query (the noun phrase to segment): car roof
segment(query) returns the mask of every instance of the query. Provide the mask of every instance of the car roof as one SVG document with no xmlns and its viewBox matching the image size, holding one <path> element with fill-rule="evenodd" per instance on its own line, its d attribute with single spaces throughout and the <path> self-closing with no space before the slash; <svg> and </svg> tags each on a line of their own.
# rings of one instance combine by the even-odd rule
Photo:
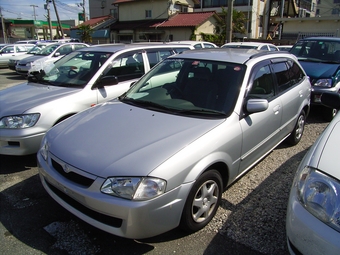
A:
<svg viewBox="0 0 340 255">
<path fill-rule="evenodd" d="M 266 51 L 251 49 L 226 48 L 225 48 L 211 48 L 207 49 L 198 49 L 190 51 L 185 51 L 177 55 L 170 56 L 169 58 L 177 58 L 175 57 L 200 60 L 198 59 L 207 60 L 220 61 L 239 64 L 245 64 L 248 60 L 260 57 L 273 55 L 271 57 L 283 57 L 281 58 L 287 57 L 296 59 L 296 57 L 291 54 L 287 52 L 281 51 Z"/>
<path fill-rule="evenodd" d="M 144 43 L 138 44 L 111 44 L 97 45 L 93 45 L 90 47 L 83 48 L 78 50 L 79 51 L 90 51 L 109 52 L 115 52 L 127 49 L 142 49 L 165 48 L 169 48 L 169 46 L 174 47 L 183 47 L 183 45 L 170 44 L 165 44 L 161 43 L 157 44 L 147 44 L 149 43 L 142 44 Z"/>
<path fill-rule="evenodd" d="M 338 37 L 306 37 L 302 39 L 300 39 L 301 41 L 304 40 L 310 40 L 325 41 L 340 41 L 340 38 Z"/>
<path fill-rule="evenodd" d="M 256 42 L 229 42 L 231 43 L 227 43 L 222 46 L 227 45 L 250 45 L 254 46 L 267 45 L 274 45 L 270 43 Z"/>
</svg>

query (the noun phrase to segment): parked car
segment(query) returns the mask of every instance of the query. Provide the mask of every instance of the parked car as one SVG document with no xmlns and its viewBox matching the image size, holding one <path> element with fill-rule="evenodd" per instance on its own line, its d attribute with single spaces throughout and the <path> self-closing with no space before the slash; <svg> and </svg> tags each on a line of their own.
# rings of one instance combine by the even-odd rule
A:
<svg viewBox="0 0 340 255">
<path fill-rule="evenodd" d="M 290 51 L 290 52 L 298 57 L 300 63 L 310 78 L 312 86 L 312 96 L 311 105 L 322 106 L 320 100 L 321 94 L 328 91 L 340 93 L 340 38 L 332 37 L 311 37 L 300 40 L 296 43 Z M 327 107 L 323 107 L 322 116 L 327 121 L 331 121 L 337 112 L 337 109 L 332 109 Z"/>
<path fill-rule="evenodd" d="M 294 55 L 283 52 L 266 52 L 232 49 L 203 49 L 184 52 L 167 58 L 142 77 L 127 93 L 116 99 L 82 112 L 56 125 L 47 132 L 37 155 L 40 175 L 43 186 L 53 199 L 72 213 L 92 225 L 113 234 L 128 238 L 144 238 L 157 235 L 179 226 L 190 233 L 206 226 L 214 216 L 219 205 L 224 188 L 230 185 L 264 157 L 284 139 L 291 144 L 298 144 L 303 134 L 305 119 L 309 111 L 311 85 L 308 78 Z"/>
<path fill-rule="evenodd" d="M 292 45 L 280 45 L 276 46 L 279 50 L 280 51 L 290 51 L 290 50 L 292 47 Z"/>
<path fill-rule="evenodd" d="M 22 55 L 29 51 L 29 50 L 35 46 L 34 44 L 8 44 L 6 45 L 0 49 L 0 67 L 8 67 L 8 64 L 9 58 L 14 57 L 12 56 Z"/>
<path fill-rule="evenodd" d="M 35 44 L 39 42 L 39 40 L 21 40 L 14 42 L 14 44 Z"/>
<path fill-rule="evenodd" d="M 89 47 L 89 45 L 84 43 L 55 43 L 47 46 L 43 49 L 32 56 L 18 61 L 15 67 L 17 73 L 26 76 L 30 74 L 28 73 L 34 72 L 38 72 L 45 69 L 49 65 L 71 52 L 85 47 Z"/>
<path fill-rule="evenodd" d="M 307 254 L 312 255 L 335 254 L 340 254 L 340 170 L 340 165 L 337 159 L 340 140 L 340 115 L 337 114 L 306 154 L 300 164 L 297 170 L 290 193 L 288 205 L 286 222 L 287 242 L 290 254 Z M 324 92 L 321 97 L 321 103 L 333 109 L 340 109 L 340 94 L 333 92 Z"/>
<path fill-rule="evenodd" d="M 36 54 L 48 45 L 52 43 L 41 43 L 39 42 L 25 54 L 23 54 L 11 57 L 8 62 L 8 68 L 12 70 L 16 70 L 16 66 L 19 61 L 23 59 L 31 56 Z"/>
<path fill-rule="evenodd" d="M 139 78 L 159 61 L 168 56 L 176 53 L 175 49 L 182 49 L 184 46 L 170 45 L 142 45 L 138 46 L 130 45 L 111 45 L 107 46 L 87 47 L 70 53 L 42 72 L 28 77 L 28 82 L 9 88 L 0 91 L 0 154 L 11 155 L 24 155 L 37 153 L 42 138 L 47 130 L 56 124 L 76 113 L 97 104 L 119 96 L 127 90 L 133 82 Z M 190 50 L 194 47 L 185 46 Z"/>
<path fill-rule="evenodd" d="M 275 45 L 270 43 L 254 42 L 229 42 L 231 43 L 227 43 L 221 46 L 221 48 L 238 48 L 249 49 L 253 49 L 269 51 L 279 51 L 279 49 Z"/>
<path fill-rule="evenodd" d="M 188 44 L 191 45 L 196 49 L 207 48 L 218 48 L 218 46 L 213 43 L 204 41 L 192 41 L 188 40 L 186 41 L 172 41 L 168 43 Z"/>
</svg>

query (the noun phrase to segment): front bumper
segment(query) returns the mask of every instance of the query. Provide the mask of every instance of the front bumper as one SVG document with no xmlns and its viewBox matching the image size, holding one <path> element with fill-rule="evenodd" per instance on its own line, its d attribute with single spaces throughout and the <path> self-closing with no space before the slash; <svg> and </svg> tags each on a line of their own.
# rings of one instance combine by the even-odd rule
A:
<svg viewBox="0 0 340 255">
<path fill-rule="evenodd" d="M 23 75 L 27 75 L 31 68 L 26 66 L 22 66 L 16 65 L 15 69 L 18 74 Z"/>
<path fill-rule="evenodd" d="M 115 235 L 127 238 L 140 239 L 155 236 L 175 228 L 179 225 L 182 211 L 188 194 L 192 186 L 192 183 L 182 185 L 156 198 L 146 201 L 133 201 L 120 198 L 101 193 L 100 189 L 105 179 L 97 176 L 91 175 L 73 167 L 67 166 L 72 168 L 71 175 L 78 175 L 78 177 L 69 178 L 62 172 L 67 164 L 49 153 L 49 156 L 46 162 L 38 152 L 37 156 L 40 179 L 45 189 L 53 199 L 66 209 L 81 219 L 95 227 Z M 92 179 L 90 182 L 86 181 L 88 186 L 76 183 L 81 178 Z M 59 164 L 59 170 L 54 169 Z"/>
<path fill-rule="evenodd" d="M 296 196 L 296 190 L 293 186 L 290 196 L 288 204 L 286 223 L 287 243 L 290 254 L 304 254 L 313 255 L 336 254 L 340 254 L 340 233 L 325 224 L 311 214 L 301 205 Z"/>
<path fill-rule="evenodd" d="M 5 155 L 14 155 L 19 156 L 32 154 L 36 153 L 39 149 L 40 145 L 42 139 L 46 132 L 40 132 L 33 134 L 25 133 L 27 129 L 15 130 L 17 129 L 0 129 L 0 154 Z"/>
<path fill-rule="evenodd" d="M 316 105 L 321 105 L 321 97 L 322 93 L 329 92 L 339 92 L 339 89 L 335 87 L 329 88 L 325 88 L 317 87 L 313 86 L 312 88 L 311 95 L 311 104 Z"/>
</svg>

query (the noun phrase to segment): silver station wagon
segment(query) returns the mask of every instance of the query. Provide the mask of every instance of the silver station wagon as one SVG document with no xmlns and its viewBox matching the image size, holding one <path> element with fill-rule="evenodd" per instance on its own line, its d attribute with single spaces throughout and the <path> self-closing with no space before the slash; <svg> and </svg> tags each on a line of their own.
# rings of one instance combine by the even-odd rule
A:
<svg viewBox="0 0 340 255">
<path fill-rule="evenodd" d="M 204 49 L 184 52 L 167 58 L 136 82 L 130 90 L 120 97 L 77 114 L 55 126 L 46 133 L 37 156 L 41 181 L 47 192 L 61 205 L 80 218 L 96 227 L 113 234 L 128 238 L 146 238 L 163 233 L 179 226 L 189 232 L 200 230 L 213 218 L 220 203 L 222 192 L 285 139 L 293 145 L 300 141 L 304 130 L 305 119 L 309 112 L 311 85 L 307 76 L 293 55 L 285 52 L 267 52 L 252 50 L 226 49 Z"/>
<path fill-rule="evenodd" d="M 36 153 L 39 149 L 41 140 L 47 130 L 63 120 L 81 111 L 119 96 L 128 90 L 132 84 L 153 66 L 163 59 L 180 51 L 194 49 L 190 46 L 180 45 L 161 45 L 114 45 L 87 47 L 70 53 L 53 64 L 49 65 L 43 72 L 38 72 L 28 78 L 28 82 L 0 91 L 0 154 L 9 155 L 24 155 Z"/>
</svg>

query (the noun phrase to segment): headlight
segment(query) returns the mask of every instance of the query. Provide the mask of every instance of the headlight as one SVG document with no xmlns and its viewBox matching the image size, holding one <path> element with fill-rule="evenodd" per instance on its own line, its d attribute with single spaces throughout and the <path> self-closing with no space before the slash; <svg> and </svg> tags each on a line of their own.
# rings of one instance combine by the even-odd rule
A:
<svg viewBox="0 0 340 255">
<path fill-rule="evenodd" d="M 44 137 L 41 143 L 41 146 L 40 151 L 39 149 L 41 155 L 44 159 L 46 161 L 48 156 L 49 146 L 49 145 L 45 137 Z"/>
<path fill-rule="evenodd" d="M 305 167 L 298 176 L 295 185 L 297 186 L 298 198 L 303 207 L 320 220 L 334 229 L 340 232 L 340 182 L 337 180 L 315 169 L 309 167 Z"/>
<path fill-rule="evenodd" d="M 314 86 L 323 87 L 328 87 L 328 88 L 332 87 L 332 79 L 318 79 L 314 84 Z"/>
<path fill-rule="evenodd" d="M 9 128 L 13 129 L 26 128 L 34 126 L 37 122 L 40 116 L 39 112 L 34 114 L 30 114 L 18 115 L 8 116 L 1 118 L 0 123 L 0 128 Z"/>
<path fill-rule="evenodd" d="M 101 188 L 101 192 L 111 195 L 132 200 L 146 200 L 151 199 L 164 193 L 165 192 L 166 182 L 162 179 L 146 177 L 142 178 L 143 177 L 113 177 L 107 179 L 103 184 Z"/>
</svg>

